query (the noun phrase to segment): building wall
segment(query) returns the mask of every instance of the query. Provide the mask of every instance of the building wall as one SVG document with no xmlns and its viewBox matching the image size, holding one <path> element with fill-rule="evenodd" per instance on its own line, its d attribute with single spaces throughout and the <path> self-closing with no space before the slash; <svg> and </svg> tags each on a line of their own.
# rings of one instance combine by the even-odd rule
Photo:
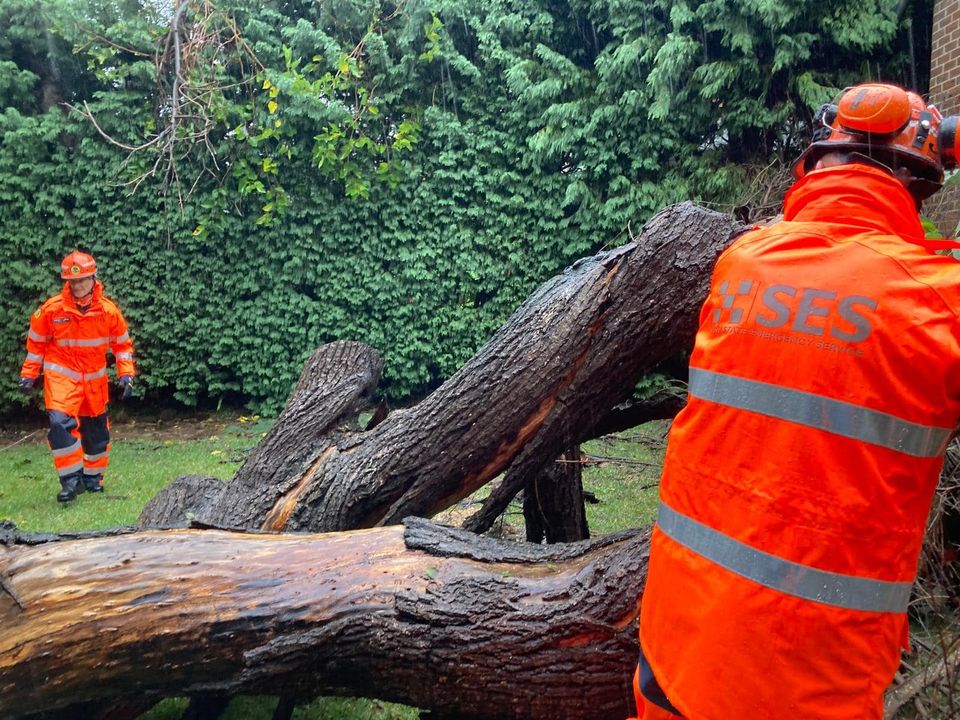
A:
<svg viewBox="0 0 960 720">
<path fill-rule="evenodd" d="M 937 105 L 943 115 L 960 114 L 960 0 L 936 0 L 934 10 L 931 65 L 930 100 Z M 946 188 L 925 203 L 923 214 L 935 222 L 943 234 L 957 236 L 960 223 L 960 179 L 957 184 Z"/>
</svg>

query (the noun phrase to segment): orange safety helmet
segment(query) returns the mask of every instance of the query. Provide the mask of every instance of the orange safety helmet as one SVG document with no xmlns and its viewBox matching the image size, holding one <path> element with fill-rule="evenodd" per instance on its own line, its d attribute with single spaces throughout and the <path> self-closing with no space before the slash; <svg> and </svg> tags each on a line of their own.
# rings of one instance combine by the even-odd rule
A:
<svg viewBox="0 0 960 720">
<path fill-rule="evenodd" d="M 846 88 L 837 104 L 828 104 L 821 107 L 814 119 L 816 127 L 811 145 L 800 155 L 793 168 L 795 177 L 799 179 L 812 169 L 820 158 L 831 152 L 846 152 L 856 154 L 891 170 L 901 167 L 907 168 L 914 176 L 907 187 L 918 201 L 925 199 L 941 188 L 945 171 L 957 167 L 956 136 L 958 116 L 943 117 L 934 105 L 927 105 L 917 93 L 890 84 L 868 83 Z"/>
<path fill-rule="evenodd" d="M 96 274 L 97 268 L 95 260 L 91 255 L 78 251 L 74 251 L 63 258 L 61 265 L 61 277 L 66 280 L 87 278 Z"/>
</svg>

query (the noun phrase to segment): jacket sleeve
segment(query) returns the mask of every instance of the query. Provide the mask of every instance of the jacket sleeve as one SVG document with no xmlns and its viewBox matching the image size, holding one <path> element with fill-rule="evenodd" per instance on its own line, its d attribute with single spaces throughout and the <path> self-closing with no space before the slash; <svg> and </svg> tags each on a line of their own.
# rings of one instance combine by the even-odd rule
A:
<svg viewBox="0 0 960 720">
<path fill-rule="evenodd" d="M 133 359 L 133 345 L 128 330 L 127 324 L 118 307 L 112 315 L 113 321 L 109 341 L 111 351 L 116 360 L 116 368 L 118 376 L 132 376 L 136 375 Z"/>
<path fill-rule="evenodd" d="M 49 343 L 52 339 L 52 332 L 48 316 L 42 305 L 31 317 L 26 343 L 27 354 L 20 371 L 20 377 L 37 378 L 42 368 L 45 354 Z"/>
</svg>

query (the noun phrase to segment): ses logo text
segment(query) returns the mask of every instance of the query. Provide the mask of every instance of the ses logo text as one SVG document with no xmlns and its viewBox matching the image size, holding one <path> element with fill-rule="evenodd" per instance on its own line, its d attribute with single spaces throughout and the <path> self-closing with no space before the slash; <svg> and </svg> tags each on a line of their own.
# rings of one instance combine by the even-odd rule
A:
<svg viewBox="0 0 960 720">
<path fill-rule="evenodd" d="M 755 280 L 745 279 L 738 282 L 724 281 L 714 291 L 719 303 L 712 310 L 713 332 L 747 334 L 774 341 L 813 347 L 818 349 L 860 356 L 863 352 L 854 346 L 866 340 L 872 334 L 874 314 L 878 305 L 875 299 L 859 294 L 842 295 L 835 291 L 810 287 L 800 288 L 785 284 L 763 284 Z"/>
</svg>

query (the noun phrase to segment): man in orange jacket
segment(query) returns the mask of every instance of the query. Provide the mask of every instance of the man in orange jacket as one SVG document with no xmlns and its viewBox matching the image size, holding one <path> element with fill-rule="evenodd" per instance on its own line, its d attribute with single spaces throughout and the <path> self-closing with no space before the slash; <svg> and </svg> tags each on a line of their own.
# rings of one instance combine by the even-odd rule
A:
<svg viewBox="0 0 960 720">
<path fill-rule="evenodd" d="M 93 256 L 75 250 L 64 258 L 61 267 L 61 277 L 66 281 L 61 293 L 48 299 L 32 316 L 26 343 L 27 355 L 21 369 L 20 390 L 29 394 L 42 368 L 44 375 L 44 397 L 50 424 L 48 439 L 61 486 L 57 501 L 68 502 L 84 491 L 103 492 L 103 474 L 109 463 L 110 448 L 107 409 L 108 396 L 106 354 L 108 346 L 114 357 L 124 400 L 130 397 L 135 370 L 132 355 L 133 348 L 126 323 L 117 305 L 103 294 L 103 288 L 96 276 L 97 267 Z"/>
<path fill-rule="evenodd" d="M 660 491 L 661 504 L 652 540 L 648 579 L 641 603 L 640 658 L 634 684 L 642 720 L 727 720 L 733 719 L 880 720 L 884 697 L 909 637 L 906 609 L 946 444 L 960 417 L 960 262 L 933 251 L 956 243 L 927 241 L 918 217 L 919 204 L 942 185 L 944 167 L 955 167 L 956 116 L 945 119 L 917 95 L 888 84 L 854 86 L 818 115 L 819 131 L 794 168 L 798 180 L 784 199 L 784 221 L 743 234 L 718 258 L 690 362 L 689 401 L 671 428 Z"/>
</svg>

